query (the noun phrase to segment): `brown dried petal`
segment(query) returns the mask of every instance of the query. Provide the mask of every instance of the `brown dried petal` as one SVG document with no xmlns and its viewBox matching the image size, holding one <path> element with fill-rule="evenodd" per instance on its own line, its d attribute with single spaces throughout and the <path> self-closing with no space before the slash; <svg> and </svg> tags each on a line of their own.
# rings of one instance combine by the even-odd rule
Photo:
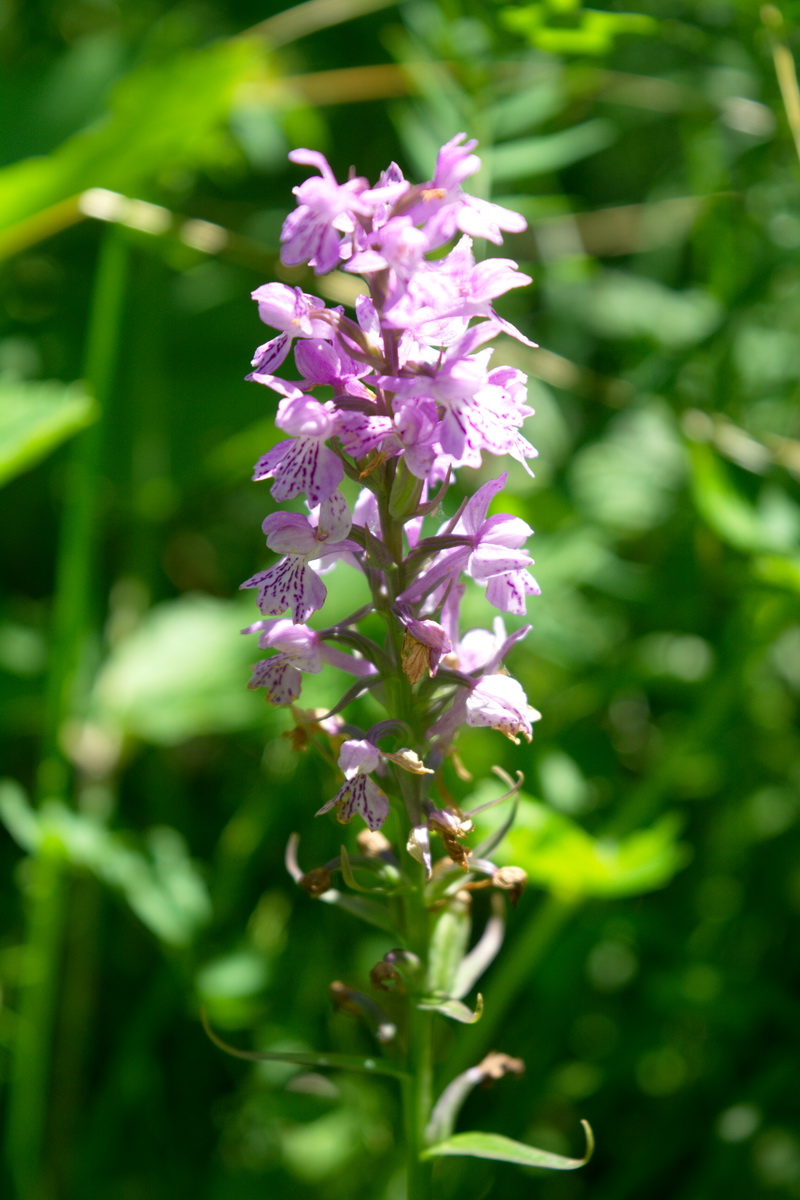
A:
<svg viewBox="0 0 800 1200">
<path fill-rule="evenodd" d="M 434 771 L 426 767 L 415 751 L 408 748 L 402 748 L 398 751 L 394 752 L 381 752 L 383 757 L 391 761 L 403 769 L 413 774 L 421 775 L 424 774 L 434 774 Z"/>
<path fill-rule="evenodd" d="M 418 683 L 426 674 L 430 673 L 430 665 L 432 648 L 419 641 L 407 631 L 404 634 L 401 650 L 402 665 L 404 673 L 412 685 Z"/>
</svg>

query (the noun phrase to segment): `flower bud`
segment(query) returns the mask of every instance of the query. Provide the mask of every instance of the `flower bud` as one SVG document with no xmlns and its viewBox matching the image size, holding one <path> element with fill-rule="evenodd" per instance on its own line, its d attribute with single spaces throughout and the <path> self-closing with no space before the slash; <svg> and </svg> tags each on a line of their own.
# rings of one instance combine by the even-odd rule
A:
<svg viewBox="0 0 800 1200">
<path fill-rule="evenodd" d="M 391 489 L 389 503 L 389 511 L 392 517 L 398 520 L 406 520 L 411 517 L 415 516 L 422 492 L 423 480 L 410 473 L 402 457 L 397 466 Z"/>
<path fill-rule="evenodd" d="M 325 867 L 315 868 L 303 875 L 298 881 L 299 886 L 308 892 L 312 897 L 316 898 L 322 895 L 330 889 L 332 885 L 332 876 L 330 871 Z"/>
<path fill-rule="evenodd" d="M 329 987 L 329 994 L 336 1007 L 353 1016 L 366 1021 L 379 1041 L 386 1043 L 395 1037 L 397 1030 L 396 1025 L 390 1021 L 383 1009 L 369 997 L 349 987 L 341 981 L 333 981 Z"/>
<path fill-rule="evenodd" d="M 469 850 L 460 844 L 458 839 L 464 839 L 473 831 L 474 827 L 471 820 L 463 817 L 453 809 L 434 810 L 429 816 L 428 825 L 431 831 L 438 833 L 449 857 L 466 871 L 468 868 Z"/>
<path fill-rule="evenodd" d="M 516 866 L 506 866 L 498 869 L 492 877 L 492 885 L 497 888 L 508 892 L 511 904 L 515 907 L 527 884 L 528 875 L 525 870 Z"/>
<path fill-rule="evenodd" d="M 377 858 L 391 850 L 391 842 L 379 831 L 374 831 L 367 828 L 362 830 L 357 834 L 356 841 L 359 850 L 366 858 Z"/>
<path fill-rule="evenodd" d="M 385 991 L 395 991 L 404 992 L 405 988 L 399 974 L 390 963 L 384 959 L 377 962 L 370 972 L 370 979 L 373 987 Z"/>
<path fill-rule="evenodd" d="M 477 1066 L 483 1077 L 483 1087 L 489 1087 L 491 1083 L 507 1074 L 523 1075 L 525 1068 L 523 1059 L 512 1057 L 503 1053 L 492 1051 Z"/>
</svg>

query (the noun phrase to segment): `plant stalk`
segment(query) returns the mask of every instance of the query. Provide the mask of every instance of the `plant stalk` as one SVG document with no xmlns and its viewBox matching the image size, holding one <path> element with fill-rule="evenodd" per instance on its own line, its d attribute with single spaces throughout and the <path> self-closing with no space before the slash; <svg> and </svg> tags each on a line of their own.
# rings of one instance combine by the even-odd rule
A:
<svg viewBox="0 0 800 1200">
<path fill-rule="evenodd" d="M 61 734 L 67 720 L 80 713 L 79 680 L 84 663 L 86 638 L 93 616 L 92 596 L 97 554 L 99 517 L 99 472 L 104 450 L 104 420 L 118 353 L 127 268 L 127 246 L 118 230 L 107 232 L 100 250 L 88 327 L 85 377 L 100 406 L 100 418 L 74 442 L 60 537 L 38 787 L 38 800 L 68 801 L 72 772 L 61 745 Z M 67 911 L 66 864 L 61 846 L 44 844 L 29 865 L 30 875 L 25 899 L 27 936 L 19 998 L 18 1033 L 11 1049 L 7 1136 L 7 1156 L 18 1199 L 46 1200 L 55 1193 L 53 1179 L 45 1159 L 54 1030 Z"/>
</svg>

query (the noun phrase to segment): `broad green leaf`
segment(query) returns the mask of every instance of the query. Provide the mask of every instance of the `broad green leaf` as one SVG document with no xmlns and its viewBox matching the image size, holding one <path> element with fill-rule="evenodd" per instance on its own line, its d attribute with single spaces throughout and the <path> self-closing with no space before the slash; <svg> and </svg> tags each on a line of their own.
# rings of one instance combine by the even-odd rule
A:
<svg viewBox="0 0 800 1200">
<path fill-rule="evenodd" d="M 290 1063 L 303 1066 L 350 1070 L 374 1074 L 388 1075 L 400 1079 L 406 1079 L 407 1073 L 400 1068 L 382 1059 L 331 1053 L 266 1051 L 262 1052 L 241 1050 L 226 1043 L 214 1032 L 208 1022 L 205 1011 L 201 1009 L 201 1018 L 206 1034 L 213 1043 L 229 1055 L 248 1061 L 266 1061 Z"/>
<path fill-rule="evenodd" d="M 0 485 L 33 466 L 75 433 L 93 422 L 98 414 L 97 406 L 81 382 L 66 384 L 57 381 L 25 382 L 0 378 Z"/>
<path fill-rule="evenodd" d="M 584 1166 L 590 1159 L 594 1150 L 594 1137 L 588 1122 L 582 1121 L 587 1143 L 585 1155 L 581 1159 L 570 1158 L 528 1146 L 502 1135 L 478 1132 L 469 1132 L 454 1135 L 446 1140 L 426 1149 L 422 1153 L 423 1158 L 443 1156 L 468 1156 L 507 1162 L 522 1166 L 559 1170 L 573 1170 Z"/>
<path fill-rule="evenodd" d="M 28 159 L 0 170 L 0 257 L 50 232 L 46 221 L 27 237 L 26 223 L 90 187 L 103 187 L 129 194 L 149 190 L 161 171 L 191 170 L 226 161 L 233 153 L 224 128 L 240 86 L 263 71 L 263 48 L 257 41 L 242 38 L 225 40 L 135 69 L 115 87 L 106 117 L 71 137 L 49 156 Z M 63 219 L 54 212 L 54 229 L 63 226 Z"/>
<path fill-rule="evenodd" d="M 250 666 L 260 655 L 255 639 L 238 635 L 251 613 L 238 603 L 189 594 L 177 600 L 165 602 L 149 611 L 138 626 L 115 645 L 99 674 L 92 699 L 92 717 L 100 724 L 153 743 L 172 745 L 195 736 L 244 728 L 274 720 L 274 713 L 246 689 Z"/>
<path fill-rule="evenodd" d="M 145 838 L 146 850 L 141 850 L 123 833 L 111 830 L 94 816 L 76 812 L 56 801 L 46 802 L 38 811 L 31 808 L 21 788 L 10 780 L 0 783 L 0 818 L 20 846 L 34 856 L 46 847 L 49 853 L 60 853 L 70 865 L 91 871 L 99 879 L 121 893 L 134 913 L 162 941 L 175 945 L 186 945 L 210 917 L 210 902 L 205 885 L 188 856 L 183 838 L 173 828 L 161 827 L 149 831 Z"/>
<path fill-rule="evenodd" d="M 524 795 L 520 800 L 517 821 L 494 856 L 495 861 L 517 865 L 527 871 L 530 881 L 570 900 L 591 896 L 615 896 L 634 895 L 664 886 L 687 861 L 687 849 L 676 841 L 679 821 L 668 814 L 649 829 L 637 831 L 620 840 L 594 838 L 570 818 Z M 480 816 L 476 821 L 482 832 L 488 825 L 487 817 Z"/>
<path fill-rule="evenodd" d="M 563 3 L 558 6 L 537 2 L 520 8 L 505 6 L 501 13 L 501 20 L 508 29 L 525 37 L 533 46 L 547 54 L 560 55 L 602 55 L 611 52 L 617 37 L 626 34 L 652 35 L 658 32 L 658 22 L 647 14 L 606 12 L 593 9 L 585 9 L 577 4 Z"/>
</svg>

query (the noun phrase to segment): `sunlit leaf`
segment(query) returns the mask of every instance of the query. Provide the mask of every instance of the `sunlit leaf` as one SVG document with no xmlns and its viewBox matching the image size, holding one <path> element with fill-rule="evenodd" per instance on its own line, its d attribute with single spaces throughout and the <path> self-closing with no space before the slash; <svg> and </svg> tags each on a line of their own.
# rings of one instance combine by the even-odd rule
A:
<svg viewBox="0 0 800 1200">
<path fill-rule="evenodd" d="M 756 577 L 767 583 L 795 592 L 800 593 L 800 556 L 794 557 L 771 555 L 763 555 L 753 561 L 753 570 Z"/>
<path fill-rule="evenodd" d="M 82 383 L 66 384 L 54 381 L 32 383 L 0 378 L 0 485 L 33 466 L 75 433 L 93 422 L 98 414 L 98 409 Z"/>
<path fill-rule="evenodd" d="M 572 1170 L 584 1166 L 591 1158 L 594 1148 L 594 1138 L 588 1122 L 582 1121 L 587 1143 L 585 1155 L 579 1159 L 570 1158 L 529 1146 L 498 1134 L 475 1132 L 456 1134 L 446 1140 L 424 1150 L 422 1154 L 423 1158 L 443 1156 L 468 1156 L 507 1162 L 522 1166 L 559 1170 Z"/>
<path fill-rule="evenodd" d="M 797 530 L 797 506 L 778 502 L 780 507 L 776 510 L 774 502 L 775 492 L 762 494 L 762 503 L 757 507 L 736 488 L 721 459 L 707 443 L 693 442 L 690 446 L 693 493 L 697 508 L 704 520 L 724 541 L 741 552 L 765 554 L 796 549 L 798 543 Z"/>
<path fill-rule="evenodd" d="M 463 1024 L 474 1024 L 479 1021 L 483 1013 L 484 1004 L 482 995 L 478 994 L 476 1001 L 476 1007 L 474 1012 L 459 1000 L 446 998 L 442 999 L 433 998 L 421 1000 L 418 1004 L 418 1008 L 424 1011 L 432 1011 Z"/>
<path fill-rule="evenodd" d="M 232 148 L 224 129 L 238 88 L 262 69 L 264 48 L 256 41 L 242 38 L 223 40 L 135 69 L 116 86 L 112 96 L 107 117 L 69 138 L 50 155 L 25 160 L 0 170 L 0 256 L 27 242 L 23 224 L 89 187 L 103 187 L 129 194 L 150 189 L 162 170 L 197 169 L 229 160 Z M 48 231 L 45 225 L 36 233 L 44 237 Z"/>
<path fill-rule="evenodd" d="M 619 840 L 594 838 L 574 820 L 528 797 L 521 797 L 516 825 L 495 853 L 495 861 L 517 865 L 526 871 L 531 882 L 569 899 L 576 899 L 586 896 L 615 896 L 634 895 L 664 886 L 687 861 L 687 849 L 676 840 L 680 822 L 668 814 L 650 828 L 637 831 Z M 487 828 L 486 818 L 478 818 L 479 828 Z"/>
<path fill-rule="evenodd" d="M 599 151 L 612 143 L 617 135 L 614 126 L 609 120 L 597 118 L 557 133 L 521 139 L 511 143 L 503 143 L 494 147 L 491 154 L 492 171 L 498 182 L 505 182 L 557 170 Z"/>
</svg>

